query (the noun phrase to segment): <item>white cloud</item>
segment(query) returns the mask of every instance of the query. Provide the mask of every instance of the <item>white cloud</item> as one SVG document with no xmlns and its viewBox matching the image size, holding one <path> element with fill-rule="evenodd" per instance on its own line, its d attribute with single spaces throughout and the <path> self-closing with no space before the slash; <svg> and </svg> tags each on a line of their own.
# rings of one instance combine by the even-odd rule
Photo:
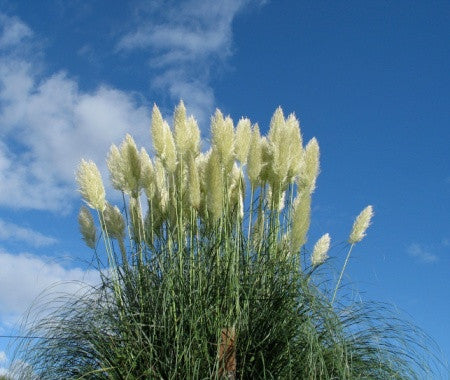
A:
<svg viewBox="0 0 450 380">
<path fill-rule="evenodd" d="M 76 81 L 63 72 L 59 72 L 43 77 L 37 68 L 41 62 L 23 46 L 33 43 L 24 39 L 29 34 L 17 32 L 15 38 L 5 35 L 6 31 L 0 38 L 8 39 L 10 48 L 14 42 L 14 48 L 0 49 L 0 191 L 0 206 L 62 211 L 68 207 L 68 201 L 76 195 L 73 177 L 78 163 L 82 157 L 94 159 L 106 174 L 104 161 L 106 152 L 112 142 L 119 143 L 127 131 L 135 136 L 138 141 L 147 143 L 148 137 L 149 110 L 139 105 L 134 95 L 106 86 L 100 86 L 95 91 L 87 92 L 80 90 Z M 0 23 L 5 29 L 8 24 L 12 29 L 24 30 L 24 26 L 18 19 L 1 16 Z M 21 54 L 22 49 L 26 52 Z"/>
<path fill-rule="evenodd" d="M 220 1 L 190 0 L 183 2 L 170 1 L 164 2 L 156 2 L 142 12 L 138 18 L 136 28 L 122 37 L 117 46 L 119 51 L 126 52 L 138 49 L 145 50 L 150 56 L 149 62 L 151 67 L 160 71 L 153 83 L 156 88 L 164 88 L 176 100 L 183 98 L 189 111 L 199 118 L 201 123 L 207 121 L 215 103 L 213 91 L 209 83 L 210 71 L 216 67 L 222 65 L 226 58 L 230 56 L 233 50 L 232 37 L 232 24 L 235 17 L 251 0 L 230 0 Z"/>
<path fill-rule="evenodd" d="M 9 17 L 1 13 L 0 14 L 0 47 L 3 48 L 16 45 L 23 40 L 27 38 L 32 36 L 32 32 L 29 27 L 16 18 L 14 17 Z"/>
<path fill-rule="evenodd" d="M 416 243 L 412 243 L 407 249 L 407 253 L 413 257 L 414 257 L 420 261 L 426 263 L 432 263 L 438 261 L 438 256 L 432 253 L 426 248 Z"/>
<path fill-rule="evenodd" d="M 86 92 L 79 88 L 77 81 L 63 71 L 45 74 L 45 63 L 41 59 L 40 45 L 30 28 L 18 19 L 0 14 L 0 195 L 0 207 L 61 211 L 70 211 L 72 199 L 78 197 L 73 179 L 77 165 L 82 157 L 89 158 L 97 162 L 106 180 L 107 175 L 105 157 L 111 143 L 119 143 L 127 132 L 131 133 L 141 145 L 149 145 L 148 127 L 150 116 L 150 107 L 144 107 L 136 95 L 103 85 L 92 91 Z M 169 1 L 156 1 L 149 5 L 144 5 L 133 31 L 123 36 L 117 47 L 122 53 L 142 48 L 148 54 L 150 65 L 157 71 L 151 82 L 153 86 L 176 100 L 183 98 L 190 113 L 194 114 L 205 127 L 214 108 L 214 93 L 210 85 L 210 71 L 222 65 L 232 52 L 232 23 L 239 11 L 247 4 L 257 0 L 235 0 L 215 1 L 189 0 L 185 2 Z"/>
<path fill-rule="evenodd" d="M 15 255 L 0 250 L 0 324 L 8 325 L 12 325 L 16 323 L 21 315 L 28 309 L 42 292 L 49 289 L 56 284 L 59 284 L 56 289 L 61 292 L 70 294 L 80 290 L 81 282 L 89 284 L 96 284 L 99 280 L 97 271 L 91 270 L 85 271 L 80 268 L 66 268 L 60 264 L 43 257 L 25 253 Z"/>
<path fill-rule="evenodd" d="M 48 236 L 42 234 L 38 232 L 31 229 L 22 227 L 12 223 L 0 219 L 0 240 L 8 240 L 24 242 L 29 244 L 35 247 L 39 247 L 51 245 L 56 243 L 57 241 L 55 238 Z"/>
</svg>

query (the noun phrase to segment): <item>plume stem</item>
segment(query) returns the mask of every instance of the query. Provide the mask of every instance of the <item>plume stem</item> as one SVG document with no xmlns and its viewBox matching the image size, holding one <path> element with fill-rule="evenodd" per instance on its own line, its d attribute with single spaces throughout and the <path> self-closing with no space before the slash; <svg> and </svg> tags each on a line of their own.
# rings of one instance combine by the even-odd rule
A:
<svg viewBox="0 0 450 380">
<path fill-rule="evenodd" d="M 340 285 L 342 278 L 344 272 L 348 263 L 354 244 L 351 244 L 350 248 L 348 252 L 342 269 L 339 277 L 338 281 L 334 290 L 334 293 L 331 302 L 331 304 L 332 306 L 336 297 L 337 291 Z"/>
</svg>

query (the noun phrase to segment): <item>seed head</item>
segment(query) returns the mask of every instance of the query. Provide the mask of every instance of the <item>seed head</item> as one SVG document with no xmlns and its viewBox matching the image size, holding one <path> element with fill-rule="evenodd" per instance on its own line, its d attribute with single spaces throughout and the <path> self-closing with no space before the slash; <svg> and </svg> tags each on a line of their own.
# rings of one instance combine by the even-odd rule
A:
<svg viewBox="0 0 450 380">
<path fill-rule="evenodd" d="M 112 238 L 119 240 L 125 238 L 125 222 L 121 213 L 117 206 L 113 206 L 108 203 L 105 210 L 103 214 L 104 222 L 104 227 L 106 230 L 108 235 Z"/>
<path fill-rule="evenodd" d="M 244 165 L 248 162 L 247 161 L 250 145 L 252 134 L 251 128 L 251 124 L 250 120 L 246 118 L 240 119 L 236 128 L 235 140 L 234 145 L 236 158 Z"/>
<path fill-rule="evenodd" d="M 284 129 L 285 122 L 284 115 L 282 110 L 279 106 L 274 113 L 272 117 L 270 122 L 270 126 L 268 138 L 271 142 L 278 142 L 281 131 Z"/>
<path fill-rule="evenodd" d="M 233 162 L 234 148 L 234 130 L 232 118 L 228 117 L 224 118 L 220 110 L 216 110 L 215 114 L 212 118 L 211 123 L 211 131 L 213 147 L 214 147 L 218 154 L 218 157 L 222 166 L 227 168 L 227 171 L 230 170 Z"/>
<path fill-rule="evenodd" d="M 373 207 L 370 205 L 363 210 L 361 212 L 357 217 L 354 222 L 353 227 L 348 240 L 349 244 L 354 244 L 360 242 L 366 235 L 366 231 L 370 224 L 372 218 L 374 214 L 373 211 Z"/>
<path fill-rule="evenodd" d="M 110 178 L 114 188 L 136 197 L 139 191 L 141 174 L 142 170 L 141 165 L 141 158 L 134 140 L 128 133 L 119 148 L 113 144 L 108 155 L 107 162 L 110 174 Z"/>
<path fill-rule="evenodd" d="M 79 186 L 79 190 L 86 203 L 92 208 L 101 212 L 106 208 L 105 191 L 101 175 L 96 165 L 93 161 L 87 161 L 82 159 L 78 169 L 76 178 Z"/>
<path fill-rule="evenodd" d="M 154 188 L 154 170 L 152 162 L 148 154 L 144 148 L 141 148 L 140 154 L 141 166 L 140 187 L 144 189 L 144 190 L 149 200 L 153 196 Z"/>
<path fill-rule="evenodd" d="M 165 141 L 164 132 L 163 119 L 159 108 L 154 104 L 152 112 L 151 133 L 153 144 L 156 154 L 160 157 L 164 156 L 165 148 Z"/>
<path fill-rule="evenodd" d="M 162 163 L 158 157 L 155 161 L 155 174 L 154 178 L 155 190 L 154 194 L 157 198 L 157 205 L 163 214 L 167 211 L 168 204 L 169 200 L 169 192 L 168 185 L 166 177 L 166 172 Z"/>
<path fill-rule="evenodd" d="M 295 199 L 293 207 L 292 217 L 291 240 L 291 247 L 293 252 L 297 252 L 306 242 L 306 238 L 310 223 L 311 197 L 309 193 L 302 193 Z"/>
<path fill-rule="evenodd" d="M 265 174 L 269 182 L 273 187 L 278 186 L 283 187 L 283 185 L 286 180 L 289 167 L 289 150 L 290 144 L 288 131 L 282 109 L 278 107 L 271 119 L 269 132 L 267 141 L 268 141 L 265 157 L 264 159 L 266 166 Z"/>
<path fill-rule="evenodd" d="M 299 187 L 300 191 L 305 191 L 311 194 L 314 192 L 316 185 L 316 181 L 320 170 L 319 161 L 320 151 L 318 143 L 316 139 L 312 138 L 308 143 L 305 149 L 304 154 L 300 175 L 297 182 Z"/>
<path fill-rule="evenodd" d="M 86 206 L 82 206 L 79 213 L 78 218 L 79 227 L 82 235 L 83 239 L 89 248 L 95 249 L 96 239 L 96 230 L 93 217 L 89 210 Z"/>
<path fill-rule="evenodd" d="M 116 145 L 112 144 L 109 151 L 107 159 L 107 165 L 109 170 L 111 183 L 116 190 L 124 191 L 125 187 L 124 169 L 123 166 L 122 157 L 120 151 Z"/>
<path fill-rule="evenodd" d="M 174 124 L 175 140 L 178 153 L 183 155 L 189 150 L 191 136 L 190 136 L 186 118 L 186 109 L 182 100 L 181 100 L 179 104 L 175 109 L 174 116 Z"/>
<path fill-rule="evenodd" d="M 294 114 L 290 114 L 286 121 L 286 127 L 289 138 L 289 158 L 288 181 L 291 182 L 300 172 L 301 164 L 303 152 L 302 139 L 299 122 L 296 118 Z"/>
<path fill-rule="evenodd" d="M 314 246 L 313 252 L 311 258 L 311 262 L 313 266 L 318 266 L 324 263 L 325 261 L 328 257 L 328 253 L 330 245 L 330 237 L 328 233 L 326 233 L 318 240 Z"/>
<path fill-rule="evenodd" d="M 193 116 L 190 116 L 187 120 L 187 127 L 189 135 L 189 150 L 194 156 L 195 157 L 199 154 L 200 148 L 200 130 L 197 122 Z"/>
<path fill-rule="evenodd" d="M 174 139 L 168 123 L 164 121 L 163 124 L 165 149 L 163 157 L 162 155 L 163 161 L 169 173 L 173 173 L 175 171 L 177 162 L 177 154 Z"/>
<path fill-rule="evenodd" d="M 141 166 L 140 155 L 137 148 L 136 144 L 133 138 L 128 134 L 127 134 L 122 144 L 121 143 L 120 151 L 122 159 L 122 166 L 123 174 L 125 181 L 125 187 L 124 191 L 129 194 L 136 196 L 139 191 L 140 178 L 141 174 Z"/>
</svg>

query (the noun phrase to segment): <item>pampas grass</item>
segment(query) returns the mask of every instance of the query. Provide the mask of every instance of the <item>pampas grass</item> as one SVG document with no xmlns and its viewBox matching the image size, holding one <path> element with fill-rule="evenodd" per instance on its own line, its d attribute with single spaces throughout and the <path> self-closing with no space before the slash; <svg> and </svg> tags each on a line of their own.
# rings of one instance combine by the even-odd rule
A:
<svg viewBox="0 0 450 380">
<path fill-rule="evenodd" d="M 324 235 L 313 248 L 312 265 L 302 264 L 310 221 L 311 198 L 319 171 L 319 148 L 316 138 L 303 147 L 298 121 L 292 113 L 286 120 L 280 107 L 274 112 L 268 137 L 261 137 L 257 124 L 252 127 L 249 119 L 241 119 L 236 130 L 231 119 L 217 110 L 212 119 L 212 148 L 206 153 L 199 152 L 199 132 L 195 119 L 186 117 L 184 106 L 182 102 L 175 110 L 173 134 L 158 108 L 154 106 L 151 131 L 156 156 L 152 159 L 127 136 L 120 148 L 112 147 L 107 161 L 113 186 L 123 192 L 125 204 L 118 207 L 106 203 L 101 179 L 93 163 L 82 161 L 77 177 L 84 202 L 94 210 L 102 240 L 98 239 L 92 216 L 84 206 L 80 214 L 80 226 L 84 239 L 93 252 L 101 280 L 99 287 L 87 287 L 83 294 L 63 296 L 54 301 L 55 307 L 29 325 L 28 334 L 41 338 L 22 341 L 16 355 L 38 379 L 390 379 L 428 378 L 433 372 L 433 356 L 428 353 L 429 340 L 418 330 L 400 319 L 384 305 L 350 301 L 336 296 L 351 250 L 348 255 L 337 284 L 321 280 L 330 244 L 329 234 Z M 351 248 L 364 237 L 369 221 L 367 212 L 357 220 L 350 236 Z M 244 205 L 247 190 L 251 202 Z"/>
</svg>

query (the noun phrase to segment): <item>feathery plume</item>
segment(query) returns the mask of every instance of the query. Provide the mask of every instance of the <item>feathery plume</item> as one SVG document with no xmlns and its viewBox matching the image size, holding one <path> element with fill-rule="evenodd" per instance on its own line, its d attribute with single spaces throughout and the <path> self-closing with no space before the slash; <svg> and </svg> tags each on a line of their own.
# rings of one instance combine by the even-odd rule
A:
<svg viewBox="0 0 450 380">
<path fill-rule="evenodd" d="M 291 247 L 293 252 L 297 252 L 306 242 L 306 238 L 310 223 L 311 201 L 311 196 L 307 193 L 303 193 L 298 196 L 294 201 L 291 224 L 292 222 L 291 233 Z"/>
<path fill-rule="evenodd" d="M 125 238 L 125 222 L 123 217 L 118 207 L 117 206 L 113 206 L 107 203 L 103 216 L 104 227 L 109 237 L 119 240 Z"/>
<path fill-rule="evenodd" d="M 82 159 L 78 169 L 76 178 L 79 186 L 79 191 L 86 202 L 91 208 L 99 210 L 100 212 L 104 210 L 106 205 L 105 192 L 101 175 L 96 165 L 93 161 L 87 161 Z"/>
<path fill-rule="evenodd" d="M 162 163 L 160 159 L 157 158 L 155 161 L 155 177 L 154 175 L 155 190 L 154 194 L 158 201 L 156 205 L 160 208 L 160 211 L 164 214 L 167 210 L 169 199 L 169 192 L 168 185 L 166 177 L 166 172 Z"/>
<path fill-rule="evenodd" d="M 177 162 L 177 154 L 174 140 L 172 132 L 167 122 L 163 121 L 164 143 L 165 146 L 164 153 L 162 157 L 164 163 L 169 173 L 173 173 L 175 171 Z"/>
<path fill-rule="evenodd" d="M 370 224 L 372 218 L 374 214 L 373 211 L 373 207 L 370 205 L 363 210 L 361 212 L 356 218 L 354 222 L 353 227 L 348 240 L 349 244 L 354 244 L 360 242 L 366 235 L 366 231 Z"/>
<path fill-rule="evenodd" d="M 111 183 L 116 190 L 124 191 L 126 186 L 125 185 L 124 167 L 122 158 L 121 153 L 118 147 L 114 144 L 112 144 L 109 152 L 107 158 L 107 164 L 109 171 Z"/>
<path fill-rule="evenodd" d="M 190 136 L 186 118 L 186 109 L 182 100 L 181 100 L 178 106 L 176 106 L 174 114 L 174 127 L 175 141 L 178 153 L 184 155 L 188 150 L 190 146 L 190 142 L 191 136 Z"/>
<path fill-rule="evenodd" d="M 158 107 L 154 104 L 152 111 L 151 132 L 152 140 L 155 151 L 158 156 L 161 157 L 164 155 L 165 147 L 165 141 L 164 132 L 163 119 L 160 111 Z"/>
<path fill-rule="evenodd" d="M 200 149 L 200 130 L 198 126 L 198 124 L 196 120 L 193 116 L 190 116 L 187 120 L 187 126 L 189 138 L 189 150 L 194 156 L 194 157 L 198 156 Z"/>
<path fill-rule="evenodd" d="M 88 247 L 94 249 L 96 242 L 96 230 L 93 217 L 91 213 L 87 207 L 83 205 L 80 210 L 78 217 L 79 226 L 83 239 Z"/>
<path fill-rule="evenodd" d="M 140 186 L 141 168 L 141 158 L 134 140 L 128 133 L 119 148 L 113 144 L 110 149 L 107 160 L 107 163 L 110 174 L 110 178 L 114 188 L 133 196 L 138 196 Z"/>
<path fill-rule="evenodd" d="M 234 131 L 233 122 L 231 118 L 227 116 L 224 120 L 223 114 L 217 109 L 211 121 L 211 131 L 213 147 L 216 149 L 221 164 L 229 171 L 232 165 L 234 150 Z"/>
<path fill-rule="evenodd" d="M 289 167 L 287 177 L 288 175 L 288 182 L 292 182 L 293 180 L 300 172 L 302 162 L 303 150 L 303 143 L 300 128 L 299 122 L 293 113 L 288 116 L 286 123 L 286 127 L 288 136 L 289 144 Z"/>
<path fill-rule="evenodd" d="M 324 263 L 325 261 L 328 257 L 328 253 L 330 245 L 330 237 L 328 233 L 326 233 L 318 240 L 314 246 L 312 255 L 311 256 L 311 262 L 313 266 L 318 266 Z"/>
<path fill-rule="evenodd" d="M 248 159 L 247 172 L 249 180 L 253 187 L 256 187 L 261 170 L 262 166 L 262 153 L 261 138 L 259 130 L 258 124 L 255 124 L 252 131 L 249 150 Z"/>
<path fill-rule="evenodd" d="M 148 199 L 152 198 L 154 191 L 154 170 L 152 162 L 148 154 L 144 148 L 141 148 L 140 154 L 141 166 L 140 187 L 144 189 L 145 192 Z"/>
<path fill-rule="evenodd" d="M 246 165 L 247 161 L 250 145 L 252 134 L 251 127 L 251 123 L 249 119 L 245 118 L 241 118 L 238 123 L 236 129 L 235 140 L 234 145 L 236 158 L 240 161 L 242 165 Z"/>
<path fill-rule="evenodd" d="M 135 142 L 131 135 L 126 134 L 126 136 L 122 144 L 121 143 L 120 151 L 122 159 L 122 168 L 124 176 L 125 182 L 125 192 L 134 196 L 138 196 L 141 172 L 141 166 L 140 155 Z"/>
<path fill-rule="evenodd" d="M 318 143 L 316 139 L 312 138 L 308 143 L 305 149 L 304 154 L 304 159 L 300 175 L 297 181 L 297 183 L 301 191 L 307 191 L 310 195 L 314 192 L 316 185 L 316 181 L 320 170 L 319 161 L 320 151 Z"/>
<path fill-rule="evenodd" d="M 281 107 L 278 107 L 275 111 L 271 119 L 270 124 L 268 139 L 273 142 L 275 142 L 279 140 L 279 136 L 281 132 L 284 127 L 285 123 L 284 115 Z"/>
</svg>

